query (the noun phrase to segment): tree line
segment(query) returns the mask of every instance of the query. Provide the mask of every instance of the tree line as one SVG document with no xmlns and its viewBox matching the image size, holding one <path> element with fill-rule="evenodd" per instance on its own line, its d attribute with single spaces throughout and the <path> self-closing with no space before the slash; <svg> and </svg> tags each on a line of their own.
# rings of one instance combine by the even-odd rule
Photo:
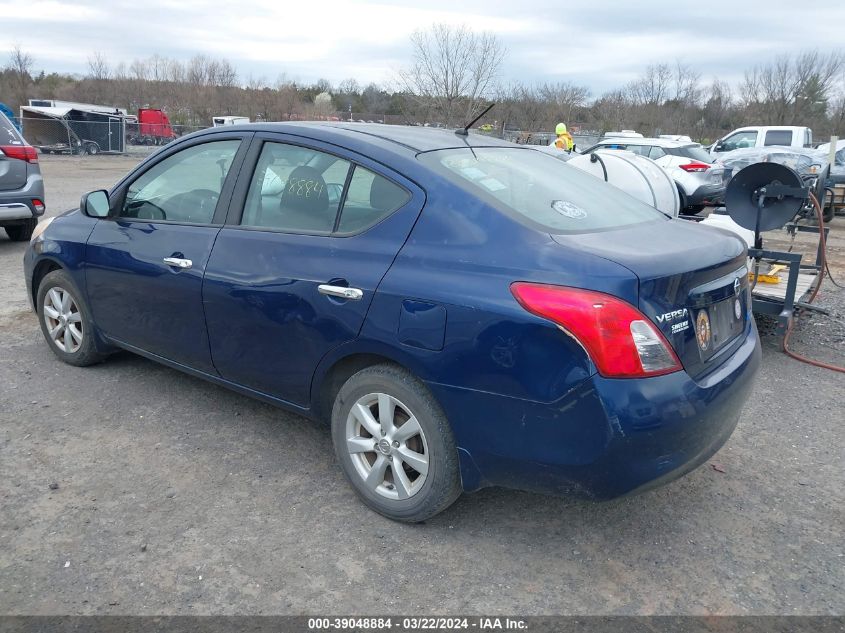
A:
<svg viewBox="0 0 845 633">
<path fill-rule="evenodd" d="M 571 82 L 505 82 L 500 73 L 508 52 L 496 35 L 463 27 L 436 25 L 412 34 L 410 63 L 386 84 L 361 83 L 353 77 L 334 85 L 324 78 L 312 83 L 295 81 L 282 74 L 271 81 L 265 77 L 241 76 L 230 61 L 199 54 L 186 61 L 159 56 L 114 63 L 97 51 L 88 58 L 87 73 L 76 75 L 35 70 L 36 59 L 18 46 L 8 53 L 8 61 L 0 74 L 0 99 L 15 110 L 30 98 L 54 99 L 111 105 L 133 112 L 142 107 L 163 108 L 174 123 L 190 128 L 208 126 L 215 115 L 241 115 L 267 121 L 348 118 L 396 123 L 462 126 L 492 100 L 498 104 L 480 123 L 502 131 L 551 132 L 558 121 L 565 121 L 574 129 L 593 134 L 632 128 L 646 135 L 685 134 L 706 143 L 743 124 L 804 125 L 812 127 L 818 140 L 835 133 L 845 137 L 845 51 L 785 53 L 745 70 L 743 79 L 735 86 L 717 78 L 707 82 L 700 71 L 680 61 L 648 65 L 633 82 L 594 96 L 588 87 Z"/>
</svg>

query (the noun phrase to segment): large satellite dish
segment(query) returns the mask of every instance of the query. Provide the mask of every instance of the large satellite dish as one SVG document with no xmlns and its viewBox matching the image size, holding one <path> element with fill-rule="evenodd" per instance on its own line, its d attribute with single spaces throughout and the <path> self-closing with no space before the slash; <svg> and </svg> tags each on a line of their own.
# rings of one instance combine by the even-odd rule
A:
<svg viewBox="0 0 845 633">
<path fill-rule="evenodd" d="M 749 165 L 737 173 L 728 184 L 725 197 L 725 205 L 728 213 L 735 223 L 744 228 L 755 231 L 758 242 L 760 232 L 781 228 L 796 216 L 802 208 L 808 196 L 808 191 L 800 175 L 792 169 L 777 163 L 763 162 Z"/>
</svg>

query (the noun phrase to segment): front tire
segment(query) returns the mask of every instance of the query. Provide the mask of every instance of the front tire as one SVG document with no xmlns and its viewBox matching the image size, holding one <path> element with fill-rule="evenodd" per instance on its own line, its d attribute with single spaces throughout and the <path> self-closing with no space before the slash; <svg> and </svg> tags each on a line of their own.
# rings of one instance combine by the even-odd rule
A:
<svg viewBox="0 0 845 633">
<path fill-rule="evenodd" d="M 461 492 L 458 453 L 450 425 L 439 405 L 425 386 L 406 371 L 394 365 L 384 364 L 363 369 L 348 379 L 337 395 L 332 412 L 332 435 L 335 451 L 342 469 L 358 495 L 371 509 L 393 520 L 414 523 L 425 520 L 444 510 L 455 501 Z"/>
<path fill-rule="evenodd" d="M 96 348 L 93 323 L 87 306 L 81 298 L 81 294 L 76 288 L 68 274 L 62 270 L 56 270 L 46 275 L 39 286 L 37 296 L 37 311 L 42 332 L 50 348 L 56 356 L 66 363 L 76 366 L 88 366 L 102 361 L 104 357 Z"/>
</svg>

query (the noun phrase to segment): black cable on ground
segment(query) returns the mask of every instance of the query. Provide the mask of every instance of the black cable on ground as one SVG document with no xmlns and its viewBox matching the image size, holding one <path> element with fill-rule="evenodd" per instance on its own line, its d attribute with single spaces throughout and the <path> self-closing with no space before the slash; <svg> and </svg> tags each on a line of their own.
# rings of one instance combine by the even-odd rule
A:
<svg viewBox="0 0 845 633">
<path fill-rule="evenodd" d="M 826 255 L 826 241 L 824 235 L 824 223 L 823 214 L 818 199 L 810 192 L 810 197 L 816 211 L 819 225 L 820 243 L 819 251 L 822 259 L 819 272 L 820 278 L 814 290 L 807 303 L 811 303 L 814 301 L 823 281 L 824 275 L 826 270 L 829 272 Z M 842 373 L 845 373 L 845 368 L 808 358 L 789 350 L 788 345 L 795 319 L 791 320 L 783 339 L 782 346 L 783 352 L 792 358 L 804 363 Z"/>
</svg>

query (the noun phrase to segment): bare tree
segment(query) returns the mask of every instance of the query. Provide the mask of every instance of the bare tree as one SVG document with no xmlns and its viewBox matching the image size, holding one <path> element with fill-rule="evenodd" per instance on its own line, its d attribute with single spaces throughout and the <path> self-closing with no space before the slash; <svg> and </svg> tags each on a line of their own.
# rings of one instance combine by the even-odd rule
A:
<svg viewBox="0 0 845 633">
<path fill-rule="evenodd" d="M 757 66 L 747 71 L 740 89 L 744 108 L 774 124 L 795 124 L 826 108 L 837 77 L 845 64 L 845 54 L 838 50 L 825 55 L 817 51 L 806 51 L 794 57 L 788 54 L 780 56 L 770 63 Z"/>
<path fill-rule="evenodd" d="M 32 80 L 32 72 L 34 64 L 34 58 L 23 50 L 19 44 L 16 44 L 10 53 L 7 69 L 13 76 L 14 82 L 14 89 L 17 100 L 17 105 L 25 105 L 27 102 L 27 94 L 28 88 Z"/>
<path fill-rule="evenodd" d="M 338 86 L 337 93 L 348 95 L 353 94 L 360 94 L 361 90 L 360 86 L 356 79 L 352 78 L 347 78 L 341 82 Z"/>
<path fill-rule="evenodd" d="M 400 72 L 399 77 L 405 91 L 416 98 L 423 100 L 441 117 L 446 126 L 470 118 L 481 109 L 481 100 L 490 93 L 505 56 L 505 48 L 496 36 L 488 32 L 477 33 L 464 26 L 453 26 L 445 24 L 436 24 L 426 31 L 418 30 L 411 35 L 412 55 L 412 66 Z"/>
<path fill-rule="evenodd" d="M 586 87 L 573 84 L 568 81 L 555 84 L 543 84 L 539 89 L 539 98 L 547 104 L 551 110 L 547 115 L 548 120 L 564 120 L 568 122 L 572 120 L 573 109 L 585 105 L 590 95 L 590 90 Z"/>
<path fill-rule="evenodd" d="M 90 56 L 88 58 L 88 77 L 95 81 L 101 81 L 109 79 L 111 73 L 108 62 L 105 55 L 100 52 L 95 52 Z"/>
</svg>

